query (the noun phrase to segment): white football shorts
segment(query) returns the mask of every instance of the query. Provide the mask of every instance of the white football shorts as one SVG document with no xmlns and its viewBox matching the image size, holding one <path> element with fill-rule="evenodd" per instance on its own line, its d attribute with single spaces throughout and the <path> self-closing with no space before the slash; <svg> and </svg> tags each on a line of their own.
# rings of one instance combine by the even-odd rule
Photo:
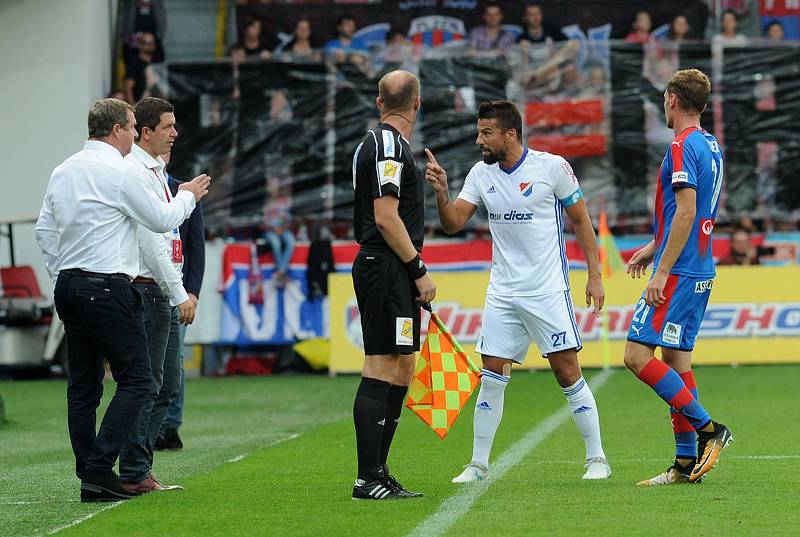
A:
<svg viewBox="0 0 800 537">
<path fill-rule="evenodd" d="M 486 299 L 481 330 L 475 352 L 490 356 L 512 360 L 521 364 L 524 360 L 532 339 L 536 343 L 543 357 L 547 358 L 548 354 L 569 349 L 581 350 L 582 342 L 575 318 L 573 304 L 569 291 L 564 291 L 538 296 L 524 296 L 510 297 L 487 294 Z"/>
</svg>

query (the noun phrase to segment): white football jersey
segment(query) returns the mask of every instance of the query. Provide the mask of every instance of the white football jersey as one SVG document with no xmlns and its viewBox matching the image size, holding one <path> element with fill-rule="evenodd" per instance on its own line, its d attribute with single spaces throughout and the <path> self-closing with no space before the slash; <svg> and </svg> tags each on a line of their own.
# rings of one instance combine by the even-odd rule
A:
<svg viewBox="0 0 800 537">
<path fill-rule="evenodd" d="M 526 148 L 520 160 L 509 170 L 498 164 L 488 165 L 481 161 L 475 164 L 468 174 L 459 197 L 475 205 L 483 203 L 487 208 L 493 245 L 491 274 L 487 293 L 511 296 L 533 296 L 569 290 L 568 264 L 563 233 L 562 210 L 580 200 L 583 195 L 570 165 L 559 156 Z"/>
</svg>

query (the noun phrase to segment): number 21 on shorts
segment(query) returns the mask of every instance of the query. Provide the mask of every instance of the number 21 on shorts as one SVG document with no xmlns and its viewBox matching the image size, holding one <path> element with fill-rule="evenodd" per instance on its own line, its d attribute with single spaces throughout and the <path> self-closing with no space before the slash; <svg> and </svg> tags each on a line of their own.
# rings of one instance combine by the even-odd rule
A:
<svg viewBox="0 0 800 537">
<path fill-rule="evenodd" d="M 640 299 L 637 305 L 632 319 L 632 323 L 640 324 L 644 324 L 647 317 L 651 309 L 651 307 L 647 305 L 644 299 Z"/>
</svg>

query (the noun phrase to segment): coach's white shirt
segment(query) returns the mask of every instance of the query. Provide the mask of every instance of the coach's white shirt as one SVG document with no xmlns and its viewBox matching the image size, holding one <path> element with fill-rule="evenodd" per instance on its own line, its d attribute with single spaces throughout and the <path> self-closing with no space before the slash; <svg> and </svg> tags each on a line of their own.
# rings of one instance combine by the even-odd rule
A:
<svg viewBox="0 0 800 537">
<path fill-rule="evenodd" d="M 139 236 L 140 267 L 139 276 L 154 279 L 170 301 L 171 305 L 175 306 L 189 300 L 188 295 L 183 286 L 182 279 L 182 262 L 174 262 L 172 258 L 172 248 L 173 240 L 181 240 L 177 226 L 164 233 L 155 233 L 140 225 Z M 130 153 L 125 158 L 134 164 L 139 170 L 142 176 L 142 188 L 148 189 L 165 203 L 169 203 L 172 198 L 169 192 L 164 170 L 166 163 L 160 156 L 154 158 L 135 143 Z"/>
<path fill-rule="evenodd" d="M 577 180 L 570 166 L 562 157 L 526 148 L 520 160 L 509 171 L 498 164 L 488 165 L 481 161 L 473 166 L 466 178 L 459 197 L 475 205 L 483 203 L 489 214 L 489 226 L 492 238 L 492 266 L 487 293 L 510 296 L 537 296 L 569 289 L 568 269 L 563 232 L 562 209 L 577 202 L 582 196 Z"/>
<path fill-rule="evenodd" d="M 53 171 L 36 226 L 37 242 L 43 251 L 47 270 L 54 279 L 60 270 L 77 269 L 101 273 L 123 273 L 133 278 L 140 274 L 138 236 L 139 223 L 153 231 L 161 233 L 172 229 L 186 219 L 195 207 L 194 194 L 183 190 L 168 204 L 155 196 L 149 189 L 143 188 L 141 174 L 116 148 L 102 141 L 86 141 L 83 150 L 71 156 Z"/>
</svg>

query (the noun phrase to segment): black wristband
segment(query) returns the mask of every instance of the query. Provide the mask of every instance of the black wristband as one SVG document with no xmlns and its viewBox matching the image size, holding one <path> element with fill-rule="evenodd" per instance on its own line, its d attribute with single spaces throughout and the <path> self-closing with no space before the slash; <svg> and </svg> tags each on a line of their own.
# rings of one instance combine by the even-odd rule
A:
<svg viewBox="0 0 800 537">
<path fill-rule="evenodd" d="M 410 261 L 405 264 L 406 269 L 410 277 L 415 280 L 424 276 L 427 272 L 427 268 L 424 263 L 421 259 L 419 255 L 418 255 Z"/>
</svg>

